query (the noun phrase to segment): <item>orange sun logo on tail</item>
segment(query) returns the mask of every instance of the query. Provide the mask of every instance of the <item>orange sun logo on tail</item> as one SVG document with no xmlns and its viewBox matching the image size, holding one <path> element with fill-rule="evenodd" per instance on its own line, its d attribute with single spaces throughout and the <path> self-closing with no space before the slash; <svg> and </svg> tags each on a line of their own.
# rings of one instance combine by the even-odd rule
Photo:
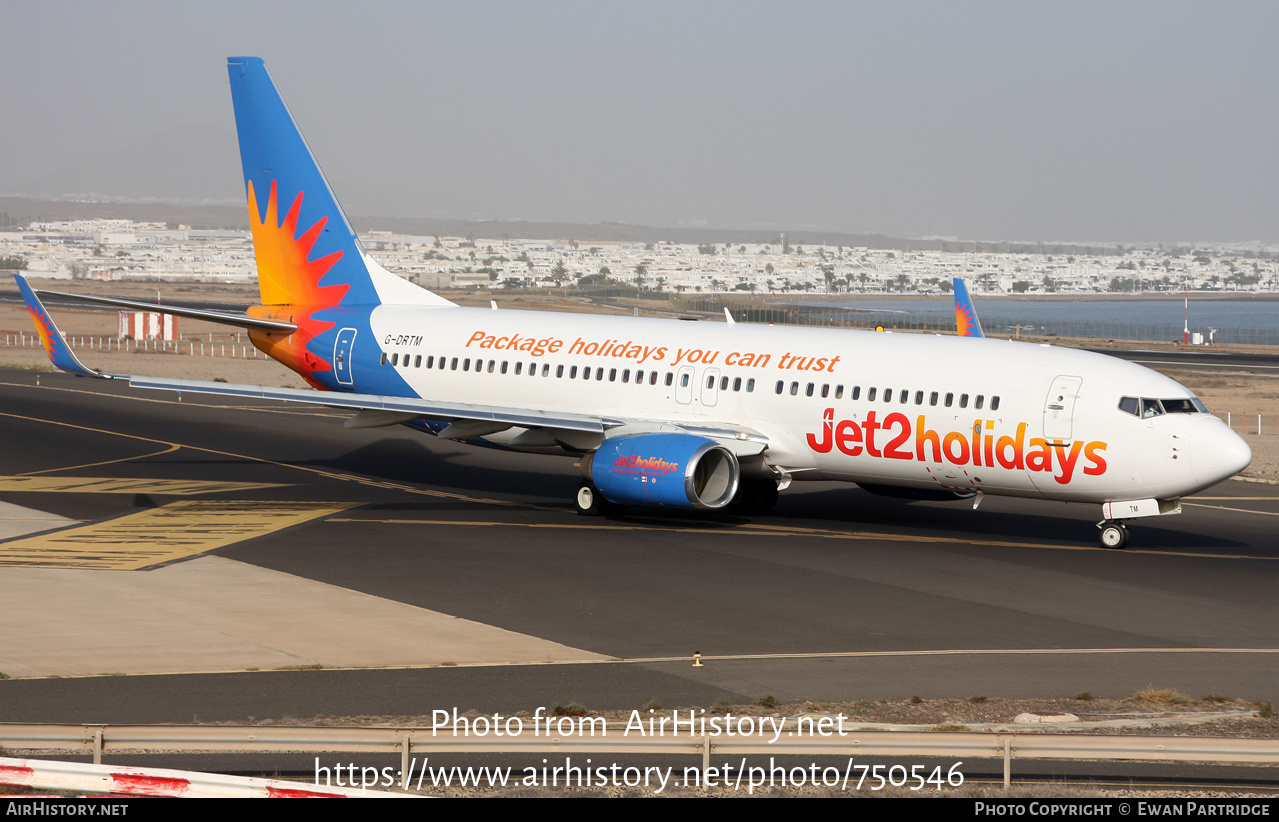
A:
<svg viewBox="0 0 1279 822">
<path fill-rule="evenodd" d="M 303 192 L 297 195 L 282 221 L 279 216 L 277 182 L 272 182 L 265 215 L 261 217 L 252 180 L 248 184 L 248 206 L 263 308 L 251 309 L 249 314 L 289 320 L 299 327 L 290 335 L 270 334 L 258 331 L 252 332 L 251 337 L 258 348 L 300 374 L 317 387 L 324 387 L 311 377 L 314 372 L 331 370 L 331 363 L 307 349 L 312 339 L 334 327 L 334 322 L 313 319 L 313 315 L 321 310 L 337 306 L 350 288 L 349 284 L 319 285 L 320 281 L 343 255 L 340 250 L 313 260 L 309 257 L 327 222 L 327 217 L 322 217 L 299 237 L 297 230 Z"/>
<path fill-rule="evenodd" d="M 956 316 L 958 336 L 970 336 L 975 326 L 971 309 L 967 306 L 962 306 L 956 305 Z"/>
<path fill-rule="evenodd" d="M 29 307 L 28 310 L 36 329 L 42 345 L 50 359 L 56 362 L 57 357 L 55 336 L 52 329 L 52 320 L 46 315 L 39 312 L 33 307 Z"/>
</svg>

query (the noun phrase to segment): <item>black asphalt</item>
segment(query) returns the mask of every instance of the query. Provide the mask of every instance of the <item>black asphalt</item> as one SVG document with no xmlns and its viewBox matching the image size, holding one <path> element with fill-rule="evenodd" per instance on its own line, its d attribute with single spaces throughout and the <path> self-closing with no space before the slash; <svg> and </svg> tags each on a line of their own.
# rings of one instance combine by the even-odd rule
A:
<svg viewBox="0 0 1279 822">
<path fill-rule="evenodd" d="M 748 700 L 770 693 L 788 699 L 1004 696 L 1124 696 L 1145 685 L 1273 700 L 1279 660 L 1273 650 L 1279 617 L 1279 541 L 1274 539 L 1279 494 L 1272 486 L 1227 482 L 1201 496 L 1262 499 L 1203 500 L 1180 516 L 1135 523 L 1130 551 L 1099 551 L 1093 506 L 987 498 L 975 512 L 968 503 L 906 503 L 831 484 L 795 484 L 769 518 L 639 515 L 620 520 L 580 519 L 568 503 L 578 478 L 570 460 L 514 454 L 442 442 L 401 428 L 347 431 L 338 413 L 206 400 L 178 404 L 171 395 L 49 374 L 37 389 L 33 373 L 0 369 L 0 475 L 119 460 L 71 475 L 283 483 L 234 498 L 354 501 L 362 506 L 342 515 L 222 549 L 219 555 L 583 648 L 625 661 L 602 664 L 365 671 L 289 671 L 234 674 L 0 681 L 0 721 L 176 722 L 338 714 L 413 714 L 444 706 L 508 712 L 575 700 L 599 709 Z M 107 519 L 168 501 L 141 495 L 5 494 L 6 501 L 79 519 Z M 703 668 L 690 666 L 694 651 L 709 659 Z M 156 456 L 170 442 L 184 447 Z"/>
</svg>

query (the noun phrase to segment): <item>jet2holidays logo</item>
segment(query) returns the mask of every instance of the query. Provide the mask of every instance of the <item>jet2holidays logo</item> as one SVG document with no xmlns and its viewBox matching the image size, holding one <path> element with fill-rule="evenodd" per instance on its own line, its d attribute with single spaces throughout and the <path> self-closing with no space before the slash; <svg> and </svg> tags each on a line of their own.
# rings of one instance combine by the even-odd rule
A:
<svg viewBox="0 0 1279 822">
<path fill-rule="evenodd" d="M 863 454 L 876 458 L 938 463 L 947 462 L 957 466 L 1000 467 L 1008 469 L 1050 473 L 1058 484 L 1069 484 L 1080 466 L 1085 475 L 1098 476 L 1106 472 L 1107 464 L 1103 454 L 1108 446 L 1107 442 L 1077 440 L 1070 444 L 1034 437 L 1027 440 L 1027 423 L 1017 423 L 1013 431 L 995 420 L 974 420 L 971 432 L 942 432 L 928 427 L 926 415 L 919 415 L 913 424 L 905 414 L 895 412 L 878 419 L 876 410 L 868 412 L 863 421 L 847 420 L 834 421 L 834 408 L 823 411 L 823 424 L 819 434 L 809 433 L 805 437 L 811 450 L 825 454 L 836 450 L 854 458 Z"/>
</svg>

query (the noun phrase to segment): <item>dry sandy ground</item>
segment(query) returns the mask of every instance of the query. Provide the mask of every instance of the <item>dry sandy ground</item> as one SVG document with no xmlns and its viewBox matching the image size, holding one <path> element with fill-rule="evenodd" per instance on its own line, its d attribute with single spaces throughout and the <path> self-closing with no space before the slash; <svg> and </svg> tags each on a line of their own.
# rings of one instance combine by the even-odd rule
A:
<svg viewBox="0 0 1279 822">
<path fill-rule="evenodd" d="M 1192 389 L 1221 419 L 1229 418 L 1234 429 L 1243 433 L 1255 457 L 1243 476 L 1279 481 L 1279 377 L 1266 374 L 1167 369 L 1163 372 Z M 184 338 L 197 338 L 218 346 L 236 344 L 237 357 L 191 356 L 168 353 L 120 353 L 78 349 L 87 364 L 106 371 L 203 380 L 221 379 L 231 382 L 287 387 L 306 387 L 305 383 L 290 371 L 258 354 L 258 359 L 239 359 L 242 345 L 253 355 L 246 336 L 232 328 L 182 319 L 180 325 Z M 51 369 L 41 349 L 3 346 L 4 333 L 32 332 L 33 328 L 25 309 L 12 303 L 0 305 L 0 366 Z M 164 302 L 211 301 L 244 306 L 258 301 L 256 286 L 223 284 L 163 284 Z M 581 298 L 550 293 L 498 296 L 499 306 L 524 309 L 585 311 L 595 313 L 632 314 L 629 307 L 591 305 Z M 53 310 L 55 320 L 65 335 L 115 335 L 118 318 L 114 310 L 70 310 L 60 307 Z M 31 280 L 34 287 L 151 301 L 157 297 L 155 283 L 113 283 Z M 463 305 L 488 306 L 491 294 L 457 292 L 446 295 Z M 639 303 L 644 313 L 659 312 L 666 304 L 649 300 Z M 1257 434 L 1259 414 L 1264 434 Z"/>
</svg>

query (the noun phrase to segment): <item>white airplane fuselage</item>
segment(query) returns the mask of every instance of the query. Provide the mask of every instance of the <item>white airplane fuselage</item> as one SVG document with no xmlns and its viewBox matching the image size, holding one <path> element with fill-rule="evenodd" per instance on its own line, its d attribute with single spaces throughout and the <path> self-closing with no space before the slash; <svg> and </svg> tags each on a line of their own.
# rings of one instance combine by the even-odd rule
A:
<svg viewBox="0 0 1279 822">
<path fill-rule="evenodd" d="M 619 422 L 660 420 L 675 425 L 741 426 L 764 435 L 768 443 L 763 462 L 800 480 L 838 480 L 888 486 L 1087 502 L 1180 497 L 1213 485 L 1242 469 L 1251 457 L 1246 444 L 1214 416 L 1204 413 L 1165 413 L 1145 419 L 1120 410 L 1120 398 L 1194 399 L 1186 387 L 1144 367 L 1103 355 L 1052 346 L 986 339 L 504 310 L 383 305 L 369 317 L 374 340 L 353 339 L 353 348 L 371 344 L 387 355 L 386 363 L 422 398 L 558 412 L 588 411 Z M 377 374 L 351 373 L 353 390 L 376 389 Z M 518 427 L 484 436 L 488 442 L 520 444 Z"/>
</svg>

